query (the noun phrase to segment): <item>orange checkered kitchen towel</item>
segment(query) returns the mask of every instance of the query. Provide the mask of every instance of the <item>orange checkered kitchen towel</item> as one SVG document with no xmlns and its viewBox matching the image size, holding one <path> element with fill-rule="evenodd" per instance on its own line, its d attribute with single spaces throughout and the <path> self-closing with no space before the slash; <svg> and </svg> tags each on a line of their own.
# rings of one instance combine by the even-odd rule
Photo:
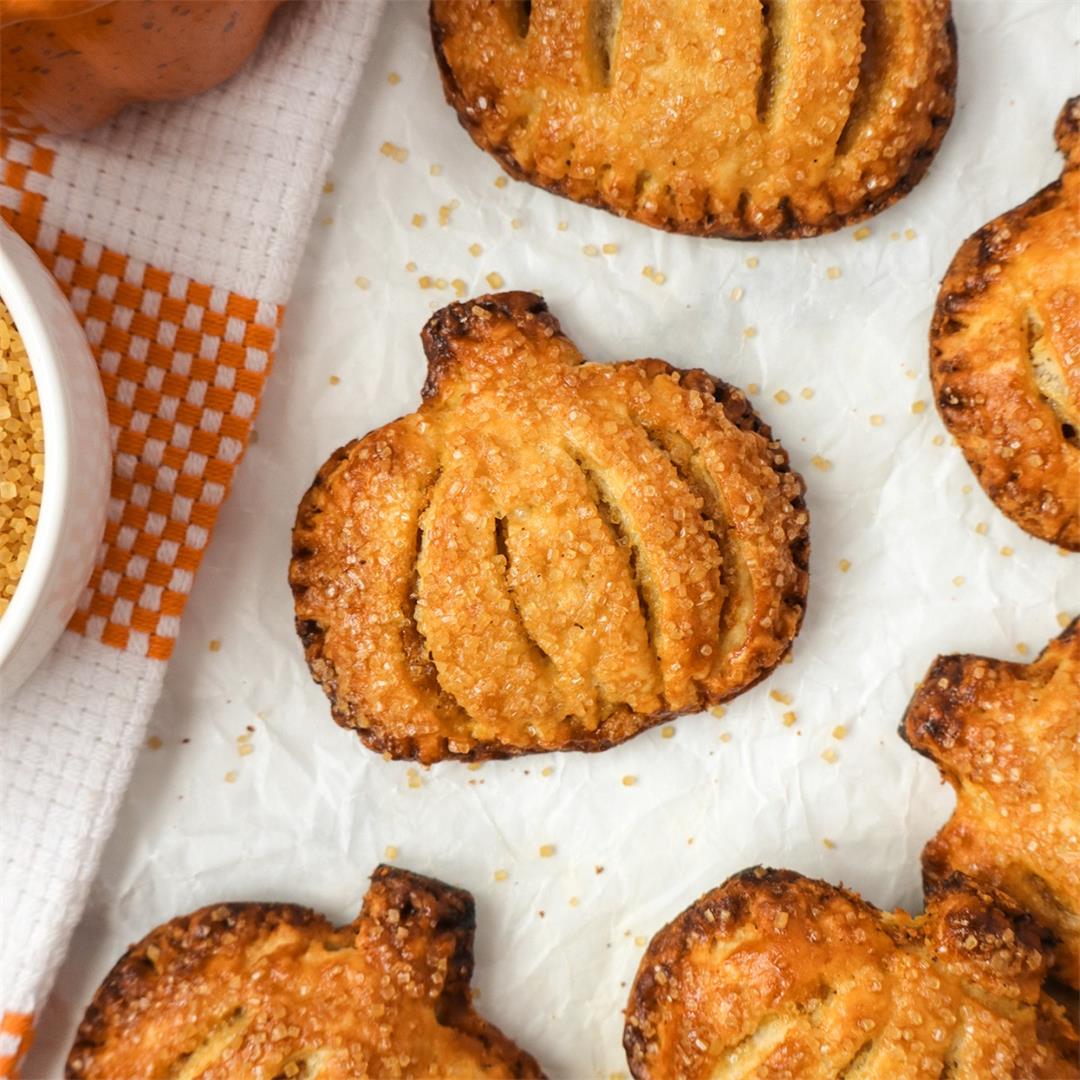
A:
<svg viewBox="0 0 1080 1080">
<path fill-rule="evenodd" d="M 195 572 L 246 444 L 273 354 L 283 310 L 330 156 L 377 23 L 381 0 L 308 0 L 284 9 L 248 67 L 222 87 L 187 102 L 130 108 L 106 126 L 76 139 L 5 137 L 0 142 L 0 213 L 34 248 L 60 284 L 82 321 L 97 359 L 108 401 L 115 457 L 107 530 L 98 564 L 69 629 L 56 649 L 0 716 L 0 1077 L 13 1075 L 31 1039 L 34 1012 L 44 1000 L 81 911 L 156 699 Z"/>
</svg>

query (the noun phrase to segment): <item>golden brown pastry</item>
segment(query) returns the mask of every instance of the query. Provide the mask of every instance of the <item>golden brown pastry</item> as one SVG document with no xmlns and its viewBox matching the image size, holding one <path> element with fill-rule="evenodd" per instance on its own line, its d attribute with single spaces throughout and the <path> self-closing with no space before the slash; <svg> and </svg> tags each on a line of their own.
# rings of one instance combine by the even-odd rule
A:
<svg viewBox="0 0 1080 1080">
<path fill-rule="evenodd" d="M 297 510 L 291 571 L 297 625 L 312 673 L 326 690 L 338 723 L 355 729 L 369 747 L 403 759 L 486 758 L 557 749 L 602 750 L 665 718 L 728 699 L 762 678 L 779 662 L 800 627 L 807 589 L 808 525 L 801 480 L 741 393 L 699 371 L 681 372 L 658 360 L 606 364 L 586 363 L 537 295 L 512 291 L 451 305 L 433 315 L 422 334 L 430 371 L 419 410 L 342 448 L 325 464 Z"/>
<path fill-rule="evenodd" d="M 943 280 L 931 329 L 931 374 L 939 411 L 985 491 L 1003 513 L 1032 535 L 1080 552 L 1080 99 L 1067 102 L 1058 119 L 1055 135 L 1066 160 L 1063 176 L 1017 208 L 988 223 L 962 245 Z"/>
<path fill-rule="evenodd" d="M 953 116 L 956 52 L 949 0 L 593 0 L 534 0 L 530 3 L 481 0 L 433 0 L 431 30 L 447 99 L 476 143 L 496 157 L 509 174 L 574 200 L 674 232 L 745 239 L 811 236 L 842 227 L 884 209 L 916 185 L 928 167 Z"/>
<path fill-rule="evenodd" d="M 624 1043 L 631 1071 L 636 1080 L 689 1080 L 755 1078 L 799 1080 L 1024 1080 L 1038 1077 L 1064 1080 L 1077 1077 L 1077 1034 L 1064 1009 L 1041 990 L 1050 958 L 1043 928 L 1002 898 L 978 891 L 957 874 L 931 893 L 924 916 L 882 912 L 850 891 L 788 871 L 756 868 L 739 873 L 692 905 L 655 936 L 643 957 L 627 1006 Z"/>
<path fill-rule="evenodd" d="M 122 957 L 97 992 L 80 1026 L 65 1074 L 79 1080 L 131 1080 L 166 1077 L 181 1080 L 263 1077 L 269 1080 L 392 1078 L 510 1078 L 542 1076 L 537 1063 L 476 1013 L 469 1002 L 475 909 L 470 893 L 406 871 L 381 866 L 376 869 L 361 912 L 352 924 L 337 928 L 312 910 L 294 905 L 246 903 L 208 907 L 158 927 Z"/>
<path fill-rule="evenodd" d="M 1008 894 L 1057 936 L 1055 976 L 1080 989 L 1080 620 L 1076 620 L 1031 664 L 1018 664 L 969 655 L 938 656 L 915 694 L 901 726 L 901 734 L 914 748 L 933 760 L 957 793 L 957 807 L 943 829 L 929 843 L 923 853 L 924 877 L 931 885 L 957 870 Z"/>
</svg>

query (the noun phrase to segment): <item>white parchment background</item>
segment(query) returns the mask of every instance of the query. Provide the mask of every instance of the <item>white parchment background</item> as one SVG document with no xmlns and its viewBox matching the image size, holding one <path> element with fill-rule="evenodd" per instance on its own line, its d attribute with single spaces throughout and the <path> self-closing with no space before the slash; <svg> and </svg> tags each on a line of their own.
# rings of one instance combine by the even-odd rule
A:
<svg viewBox="0 0 1080 1080">
<path fill-rule="evenodd" d="M 1080 3 L 1057 0 L 961 0 L 954 6 L 960 46 L 959 112 L 928 177 L 857 242 L 852 229 L 819 240 L 755 245 L 671 237 L 516 183 L 496 187 L 499 167 L 473 146 L 442 99 L 422 2 L 389 5 L 306 252 L 257 432 L 200 574 L 151 733 L 162 745 L 145 752 L 27 1068 L 27 1076 L 57 1076 L 75 1025 L 93 990 L 128 943 L 169 917 L 221 899 L 296 900 L 345 922 L 357 912 L 370 870 L 394 846 L 399 864 L 471 889 L 478 904 L 476 984 L 482 1010 L 559 1077 L 593 1077 L 623 1070 L 621 1010 L 645 940 L 699 894 L 750 863 L 781 865 L 854 886 L 879 905 L 920 905 L 918 852 L 952 806 L 934 771 L 895 735 L 911 690 L 937 652 L 969 651 L 1021 660 L 1059 632 L 1058 614 L 1080 612 L 1080 561 L 1015 529 L 986 499 L 938 420 L 928 384 L 926 330 L 938 283 L 956 247 L 970 232 L 1059 175 L 1051 127 L 1066 96 L 1080 91 Z M 658 356 L 762 388 L 754 400 L 808 481 L 813 550 L 809 614 L 790 663 L 730 706 L 724 717 L 684 717 L 668 739 L 657 729 L 603 755 L 558 754 L 468 769 L 451 763 L 426 771 L 384 761 L 334 725 L 295 640 L 286 574 L 294 507 L 322 461 L 343 442 L 416 407 L 425 366 L 417 335 L 429 312 L 453 299 L 452 291 L 419 288 L 421 274 L 483 292 L 493 272 L 510 287 L 541 290 L 566 330 L 592 359 Z M 403 164 L 379 151 L 386 141 L 408 150 Z M 618 244 L 617 254 L 586 256 L 588 245 Z M 252 753 L 241 756 L 236 738 L 250 727 Z M 667 276 L 662 286 L 641 275 L 648 264 Z M 439 226 L 439 207 L 455 201 L 449 225 Z"/>
</svg>

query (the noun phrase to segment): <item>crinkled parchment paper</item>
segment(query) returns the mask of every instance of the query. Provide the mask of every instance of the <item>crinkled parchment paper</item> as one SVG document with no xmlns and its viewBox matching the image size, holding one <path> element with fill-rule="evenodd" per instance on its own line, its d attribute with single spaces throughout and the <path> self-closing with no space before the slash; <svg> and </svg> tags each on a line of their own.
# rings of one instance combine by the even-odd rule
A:
<svg viewBox="0 0 1080 1080">
<path fill-rule="evenodd" d="M 1065 97 L 1080 90 L 1080 5 L 1068 0 L 957 0 L 960 70 L 958 113 L 936 162 L 918 189 L 867 226 L 813 241 L 750 244 L 671 237 L 510 181 L 469 140 L 444 102 L 428 39 L 426 3 L 390 4 L 315 221 L 257 432 L 202 569 L 145 751 L 26 1072 L 55 1076 L 89 995 L 126 946 L 162 920 L 221 899 L 296 900 L 345 922 L 357 912 L 370 870 L 390 852 L 399 864 L 471 889 L 478 906 L 476 985 L 481 1009 L 560 1077 L 594 1077 L 624 1070 L 621 1009 L 646 939 L 698 895 L 747 864 L 776 864 L 854 886 L 879 905 L 920 906 L 919 851 L 953 804 L 935 771 L 896 737 L 905 702 L 937 652 L 965 651 L 1016 659 L 1034 656 L 1080 606 L 1080 560 L 1021 533 L 988 502 L 937 418 L 927 375 L 927 326 L 939 281 L 961 240 L 1060 174 L 1051 128 Z M 426 770 L 383 760 L 331 722 L 325 698 L 309 678 L 294 631 L 286 575 L 294 507 L 320 464 L 341 443 L 416 407 L 426 367 L 417 334 L 431 311 L 451 301 L 456 278 L 472 296 L 497 285 L 538 290 L 587 356 L 602 360 L 655 355 L 759 389 L 753 399 L 808 481 L 813 551 L 808 617 L 788 663 L 717 716 L 689 716 L 600 755 L 567 754 Z"/>
</svg>

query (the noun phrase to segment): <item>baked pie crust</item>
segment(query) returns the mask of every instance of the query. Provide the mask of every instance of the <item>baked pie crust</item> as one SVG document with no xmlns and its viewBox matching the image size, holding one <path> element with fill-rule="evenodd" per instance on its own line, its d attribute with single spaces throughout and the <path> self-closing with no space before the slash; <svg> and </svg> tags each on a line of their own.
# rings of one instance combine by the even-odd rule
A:
<svg viewBox="0 0 1080 1080">
<path fill-rule="evenodd" d="M 1080 96 L 1067 101 L 1056 124 L 1056 141 L 1067 160 L 1061 177 L 1017 208 L 991 221 L 966 241 L 956 255 L 942 283 L 930 333 L 931 374 L 939 411 L 985 491 L 1003 513 L 1031 535 L 1080 552 Z"/>
<path fill-rule="evenodd" d="M 430 8 L 433 42 L 448 101 L 475 142 L 496 157 L 510 175 L 579 201 L 668 231 L 743 239 L 802 237 L 828 232 L 875 214 L 908 192 L 924 175 L 950 123 L 954 107 L 956 52 L 949 0 L 685 0 L 434 0 Z"/>
<path fill-rule="evenodd" d="M 131 1080 L 136 1077 L 207 1077 L 324 1078 L 449 1077 L 540 1078 L 538 1064 L 474 1011 L 470 999 L 475 919 L 473 898 L 466 892 L 406 871 L 381 866 L 375 870 L 362 910 L 352 924 L 337 928 L 308 908 L 285 904 L 233 903 L 207 907 L 159 926 L 122 956 L 97 992 L 79 1028 L 65 1071 L 70 1080 Z"/>
<path fill-rule="evenodd" d="M 756 1078 L 881 1078 L 977 1080 L 988 1078 L 1077 1078 L 1077 1033 L 1063 1008 L 1042 991 L 1049 959 L 1044 929 L 1001 897 L 976 890 L 960 874 L 948 879 L 929 895 L 925 915 L 913 918 L 902 911 L 882 912 L 850 891 L 787 870 L 747 869 L 697 901 L 654 937 L 641 961 L 628 1003 L 623 1041 L 635 1080 L 688 1080 Z"/>
<path fill-rule="evenodd" d="M 449 757 L 474 760 L 558 749 L 601 750 L 671 716 L 725 701 L 763 678 L 783 658 L 802 621 L 808 582 L 808 520 L 801 478 L 790 470 L 786 454 L 740 392 L 700 371 L 680 371 L 654 359 L 612 364 L 586 363 L 537 295 L 513 291 L 450 305 L 432 316 L 422 334 L 430 369 L 419 410 L 339 449 L 322 468 L 297 510 L 291 570 L 297 625 L 311 670 L 330 698 L 334 717 L 377 752 L 429 762 Z"/>
<path fill-rule="evenodd" d="M 958 870 L 988 887 L 998 888 L 1039 919 L 1057 937 L 1055 976 L 1080 989 L 1080 666 L 1080 620 L 1074 620 L 1031 664 L 1019 664 L 970 655 L 938 656 L 912 699 L 900 731 L 911 746 L 935 762 L 958 796 L 955 810 L 941 831 L 928 843 L 923 854 L 924 877 L 930 886 Z"/>
</svg>

